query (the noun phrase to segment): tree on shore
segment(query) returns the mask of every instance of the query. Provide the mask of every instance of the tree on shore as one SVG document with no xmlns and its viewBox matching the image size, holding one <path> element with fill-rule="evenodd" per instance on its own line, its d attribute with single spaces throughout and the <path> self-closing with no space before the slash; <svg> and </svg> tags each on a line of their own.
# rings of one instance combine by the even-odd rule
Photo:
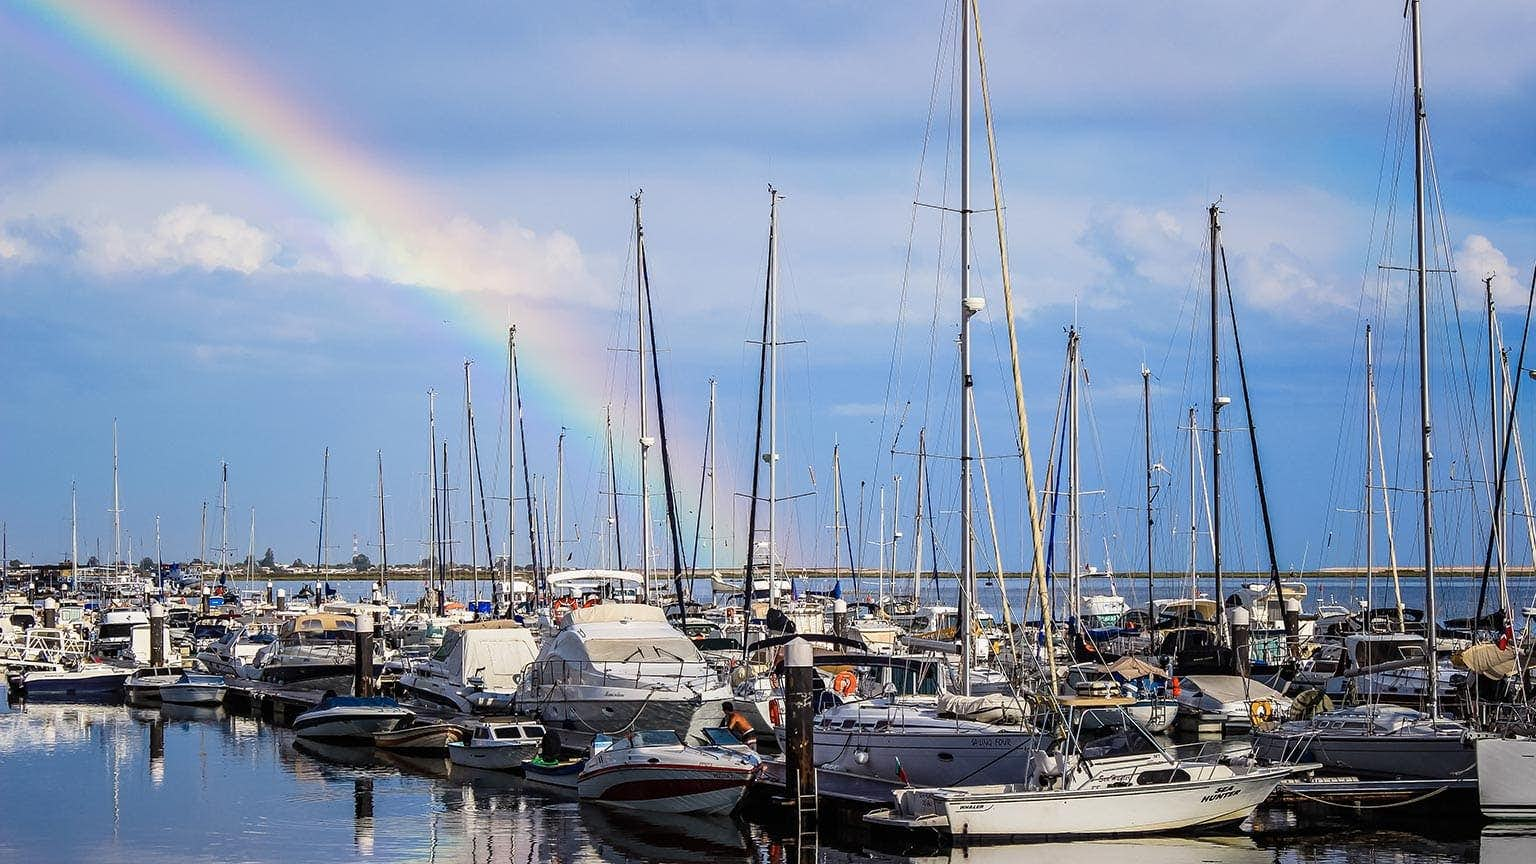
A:
<svg viewBox="0 0 1536 864">
<path fill-rule="evenodd" d="M 275 568 L 276 566 L 274 549 L 268 547 L 264 555 L 258 563 L 260 567 L 269 568 Z"/>
<path fill-rule="evenodd" d="M 355 570 L 361 572 L 366 571 L 372 568 L 372 563 L 368 556 L 362 553 L 358 553 L 350 560 Z"/>
</svg>

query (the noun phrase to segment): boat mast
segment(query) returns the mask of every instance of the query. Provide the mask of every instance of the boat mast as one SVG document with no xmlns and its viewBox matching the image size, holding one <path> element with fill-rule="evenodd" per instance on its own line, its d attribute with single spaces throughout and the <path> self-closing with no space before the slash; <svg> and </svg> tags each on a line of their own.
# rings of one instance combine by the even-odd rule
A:
<svg viewBox="0 0 1536 864">
<path fill-rule="evenodd" d="M 221 463 L 221 481 L 220 504 L 221 527 L 220 564 L 221 575 L 227 577 L 229 566 L 228 509 L 227 483 L 228 477 L 228 466 L 227 461 Z M 322 514 L 324 505 L 322 498 Z M 324 527 L 322 517 L 322 533 Z"/>
<path fill-rule="evenodd" d="M 651 515 L 647 479 L 649 450 L 655 440 L 648 435 L 646 408 L 646 348 L 643 229 L 641 215 L 642 190 L 631 196 L 634 204 L 634 226 L 636 257 L 636 296 L 637 368 L 640 462 L 639 466 L 642 548 L 641 568 L 644 599 L 648 599 L 652 589 Z"/>
<path fill-rule="evenodd" d="M 118 571 L 122 555 L 120 519 L 121 515 L 119 481 L 119 460 L 117 420 L 114 416 L 112 425 L 113 433 L 113 558 L 112 566 L 114 573 Z"/>
<path fill-rule="evenodd" d="M 329 450 L 326 446 L 323 453 L 322 484 L 322 492 L 320 502 L 320 510 L 319 527 L 317 543 L 317 573 L 323 573 L 325 566 L 327 500 L 328 496 L 328 466 Z M 227 478 L 227 464 L 225 470 Z M 318 607 L 319 597 L 316 601 Z"/>
<path fill-rule="evenodd" d="M 768 451 L 763 457 L 768 465 L 768 491 L 766 515 L 767 529 L 767 565 L 770 605 L 777 606 L 779 601 L 776 554 L 776 505 L 777 501 L 776 464 L 778 460 L 777 447 L 778 334 L 777 261 L 777 204 L 781 197 L 770 185 L 770 215 L 768 260 L 767 265 L 768 313 Z"/>
<path fill-rule="evenodd" d="M 1414 172 L 1415 186 L 1415 260 L 1417 291 L 1417 314 L 1421 436 L 1421 465 L 1424 572 L 1426 587 L 1426 650 L 1430 714 L 1434 719 L 1440 716 L 1439 672 L 1435 651 L 1438 639 L 1437 611 L 1433 539 L 1432 438 L 1429 371 L 1428 302 L 1426 279 L 1424 160 L 1426 117 L 1422 71 L 1422 55 L 1419 0 L 1411 0 L 1412 66 L 1414 80 L 1415 144 Z"/>
<path fill-rule="evenodd" d="M 1141 371 L 1143 380 L 1144 435 L 1144 450 L 1146 493 L 1145 504 L 1146 518 L 1147 566 L 1146 572 L 1148 596 L 1147 601 L 1147 631 L 1151 639 L 1151 625 L 1155 621 L 1154 600 L 1155 589 L 1154 582 L 1154 527 L 1153 504 L 1155 492 L 1152 456 L 1151 413 L 1150 392 L 1150 369 L 1143 364 Z"/>
<path fill-rule="evenodd" d="M 157 513 L 155 517 L 155 533 L 156 565 L 155 584 L 157 588 L 163 589 L 162 577 L 163 571 L 163 558 L 161 544 L 160 521 L 160 517 Z M 73 544 L 73 524 L 72 526 L 72 548 Z M 73 510 L 73 499 L 72 501 L 72 512 Z"/>
<path fill-rule="evenodd" d="M 555 547 L 550 558 L 549 568 L 552 572 L 558 568 L 559 562 L 563 560 L 564 535 L 563 508 L 563 463 L 564 443 L 567 433 L 565 427 L 562 427 L 557 440 L 556 480 L 555 501 L 555 523 L 553 531 L 553 538 Z"/>
<path fill-rule="evenodd" d="M 475 502 L 475 449 L 470 368 L 472 362 L 467 359 L 463 362 L 464 376 L 464 399 L 466 430 L 465 449 L 466 467 L 466 507 L 468 522 L 468 537 L 471 556 L 472 596 L 478 602 L 478 552 L 476 539 Z"/>
<path fill-rule="evenodd" d="M 377 453 L 377 480 L 379 523 L 379 552 L 380 556 L 379 571 L 380 590 L 382 598 L 388 598 L 387 538 L 387 529 L 385 505 L 384 480 L 382 461 L 382 453 L 380 449 Z"/>
<path fill-rule="evenodd" d="M 1220 473 L 1221 457 L 1219 412 L 1227 401 L 1219 394 L 1219 303 L 1217 270 L 1220 245 L 1219 238 L 1219 209 L 1215 202 L 1209 208 L 1210 294 L 1210 329 L 1212 488 L 1213 593 L 1217 606 L 1216 628 L 1218 644 L 1226 645 L 1228 641 L 1224 595 L 1222 585 L 1221 496 Z"/>
<path fill-rule="evenodd" d="M 78 559 L 78 535 L 77 482 L 71 481 L 71 563 L 72 567 L 71 578 L 77 589 L 80 581 L 80 563 Z"/>
<path fill-rule="evenodd" d="M 1489 384 L 1492 454 L 1504 453 L 1503 438 L 1505 434 L 1503 411 L 1504 398 L 1500 387 L 1499 332 L 1492 284 L 1493 275 L 1484 278 L 1487 307 L 1488 331 Z M 1500 609 L 1508 615 L 1505 522 L 1502 489 L 1494 489 L 1491 496 L 1493 502 L 1492 527 Z M 1503 480 L 1503 462 L 1495 468 L 1496 477 Z"/>
<path fill-rule="evenodd" d="M 1374 435 L 1373 425 L 1374 411 L 1374 365 L 1372 327 L 1368 322 L 1365 327 L 1366 394 L 1365 407 L 1366 411 L 1365 424 L 1366 430 L 1364 515 L 1365 521 L 1365 581 L 1367 598 L 1366 623 L 1369 626 L 1371 611 L 1374 607 L 1374 528 L 1373 481 Z"/>
<path fill-rule="evenodd" d="M 514 358 L 515 326 L 508 326 L 508 390 L 507 394 L 508 414 L 508 475 L 509 479 L 507 552 L 505 576 L 510 588 L 515 572 L 516 475 L 516 453 L 517 449 L 516 420 L 516 404 L 514 398 Z"/>
<path fill-rule="evenodd" d="M 605 434 L 610 491 L 611 517 L 615 554 L 615 569 L 623 570 L 622 537 L 620 526 L 619 494 L 617 483 L 615 454 L 612 430 L 611 405 L 605 407 Z"/>
<path fill-rule="evenodd" d="M 840 574 L 840 551 L 839 546 L 841 523 L 840 495 L 841 487 L 839 449 L 839 445 L 835 443 L 832 458 L 832 475 L 833 516 L 832 533 L 833 563 L 833 574 L 835 580 Z"/>
<path fill-rule="evenodd" d="M 1073 326 L 1068 332 L 1068 383 L 1067 387 L 1068 459 L 1069 492 L 1068 497 L 1068 559 L 1069 581 L 1068 613 L 1079 633 L 1082 629 L 1080 576 L 1081 568 L 1080 506 L 1079 417 L 1079 392 L 1080 374 L 1078 350 L 1079 335 Z"/>
<path fill-rule="evenodd" d="M 248 547 L 248 556 L 246 564 L 246 590 L 250 592 L 254 576 L 255 558 L 254 554 L 256 513 L 255 508 L 251 507 Z M 156 522 L 156 536 L 157 558 L 159 543 L 158 516 Z"/>
<path fill-rule="evenodd" d="M 716 397 L 717 381 L 712 376 L 709 380 L 710 387 L 708 448 L 710 456 L 709 461 L 709 525 L 710 535 L 709 550 L 711 579 L 718 568 L 716 557 L 717 525 L 716 518 L 717 484 L 716 464 L 717 460 L 716 441 Z"/>
<path fill-rule="evenodd" d="M 971 155 L 970 56 L 971 52 L 970 3 L 961 0 L 961 45 L 960 58 L 962 69 L 960 95 L 961 110 L 960 197 L 960 320 L 959 349 L 961 402 L 959 408 L 961 522 L 961 577 L 957 634 L 961 646 L 959 684 L 961 694 L 970 695 L 974 647 L 971 631 L 975 584 L 975 565 L 972 538 L 973 504 L 971 492 L 971 464 L 973 401 L 973 386 L 970 343 L 970 318 L 983 307 L 982 298 L 970 296 L 971 243 L 970 222 L 970 161 Z"/>
<path fill-rule="evenodd" d="M 1199 489 L 1197 474 L 1199 456 L 1198 451 L 1197 409 L 1192 405 L 1189 410 L 1189 493 L 1190 497 L 1189 522 L 1189 559 L 1190 599 L 1192 603 L 1198 598 L 1197 572 L 1198 562 L 1198 508 L 1197 504 Z"/>
<path fill-rule="evenodd" d="M 431 541 L 429 547 L 429 565 L 431 572 L 431 580 L 436 590 L 436 614 L 440 616 L 445 614 L 446 602 L 442 592 L 441 575 L 441 534 L 438 481 L 437 446 L 435 432 L 435 391 L 430 389 L 427 392 L 429 412 L 429 461 L 430 507 L 431 511 L 430 526 Z"/>
</svg>

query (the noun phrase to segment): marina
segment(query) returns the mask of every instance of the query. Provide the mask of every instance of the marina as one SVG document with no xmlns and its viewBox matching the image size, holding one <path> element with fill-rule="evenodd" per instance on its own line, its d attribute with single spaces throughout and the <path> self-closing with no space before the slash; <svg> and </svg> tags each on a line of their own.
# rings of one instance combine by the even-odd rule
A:
<svg viewBox="0 0 1536 864">
<path fill-rule="evenodd" d="M 941 0 L 865 8 L 442 9 L 315 7 L 304 18 L 215 3 L 174 16 L 141 0 L 40 0 L 0 10 L 0 51 L 23 59 L 0 77 L 18 141 L 0 136 L 0 357 L 7 365 L 0 457 L 0 861 L 918 862 L 947 861 L 1515 862 L 1536 859 L 1536 528 L 1523 441 L 1536 271 L 1521 281 L 1530 154 L 1490 150 L 1487 107 L 1536 80 L 1536 69 L 1467 72 L 1471 31 L 1485 60 L 1524 62 L 1504 37 L 1536 17 L 1495 4 L 1456 16 L 1422 0 L 1382 9 L 1284 8 L 1274 29 L 1235 9 L 1060 18 L 1054 5 Z M 57 328 L 62 302 L 38 286 L 106 305 Z M 916 174 L 909 201 L 888 201 L 900 171 Z M 787 157 L 750 196 L 741 180 Z"/>
</svg>

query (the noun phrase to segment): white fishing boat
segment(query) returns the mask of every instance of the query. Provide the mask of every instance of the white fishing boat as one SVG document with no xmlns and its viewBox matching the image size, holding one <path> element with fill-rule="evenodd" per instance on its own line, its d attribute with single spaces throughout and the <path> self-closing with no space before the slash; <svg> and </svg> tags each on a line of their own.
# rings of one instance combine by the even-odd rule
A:
<svg viewBox="0 0 1536 864">
<path fill-rule="evenodd" d="M 578 776 L 577 785 L 580 798 L 619 808 L 666 813 L 727 814 L 737 808 L 760 764 L 756 756 L 718 747 L 687 746 L 673 730 L 639 731 L 623 738 L 609 739 L 602 735 L 593 741 L 593 752 Z"/>
<path fill-rule="evenodd" d="M 160 699 L 162 704 L 196 706 L 209 706 L 222 704 L 227 688 L 224 676 L 186 671 L 181 673 L 176 681 L 160 686 Z"/>
<path fill-rule="evenodd" d="M 478 726 L 467 740 L 451 742 L 446 745 L 449 760 L 455 765 L 486 770 L 508 771 L 518 767 L 539 749 L 545 730 L 541 724 L 527 722 L 513 723 L 484 723 Z"/>
<path fill-rule="evenodd" d="M 300 738 L 324 741 L 359 741 L 371 743 L 373 734 L 393 730 L 402 723 L 410 721 L 414 714 L 389 697 L 362 697 L 327 695 L 319 704 L 297 716 L 292 727 Z"/>
<path fill-rule="evenodd" d="M 1500 820 L 1536 820 L 1536 739 L 1528 736 L 1480 737 L 1475 742 L 1476 760 L 1480 809 L 1485 818 Z"/>
</svg>

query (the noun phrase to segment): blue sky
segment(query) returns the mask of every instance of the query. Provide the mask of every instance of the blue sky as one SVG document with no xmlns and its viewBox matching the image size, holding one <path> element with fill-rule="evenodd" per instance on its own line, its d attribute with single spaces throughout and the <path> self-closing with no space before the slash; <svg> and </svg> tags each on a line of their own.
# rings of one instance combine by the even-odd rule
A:
<svg viewBox="0 0 1536 864">
<path fill-rule="evenodd" d="M 783 190 L 784 335 L 807 344 L 784 349 L 782 488 L 819 494 L 785 506 L 787 560 L 812 564 L 830 558 L 830 447 L 841 442 L 850 505 L 903 473 L 902 518 L 911 520 L 912 460 L 888 455 L 903 404 L 912 403 L 899 451 L 927 424 L 935 454 L 954 453 L 954 224 L 912 201 L 955 201 L 955 134 L 945 3 L 458 4 L 425 12 L 418 4 L 190 4 L 176 11 L 189 30 L 239 56 L 331 129 L 436 194 L 507 272 L 548 275 L 536 258 L 551 236 L 573 239 L 580 266 L 525 293 L 487 288 L 481 308 L 517 309 L 566 297 L 589 327 L 569 350 L 608 353 L 628 336 L 629 194 L 643 185 L 671 424 L 690 430 L 676 457 L 684 506 L 695 510 L 707 378 L 720 379 L 721 526 L 746 479 L 769 182 Z M 1172 472 L 1160 500 L 1159 565 L 1183 567 L 1187 460 L 1180 418 L 1208 389 L 1189 306 L 1201 297 L 1205 205 L 1220 196 L 1283 567 L 1358 561 L 1359 462 L 1359 331 L 1384 260 L 1407 263 L 1409 175 L 1393 167 L 1404 28 L 1399 3 L 1147 4 L 983 3 L 1029 401 L 1043 469 L 1067 323 L 1078 321 L 1092 380 L 1094 446 L 1086 443 L 1090 559 L 1128 569 L 1145 557 L 1133 513 L 1140 500 L 1140 364 L 1155 367 L 1157 456 Z M 384 451 L 394 558 L 419 557 L 426 389 L 441 391 L 454 469 L 462 460 L 461 361 L 472 357 L 484 457 L 502 454 L 503 357 L 434 301 L 432 286 L 399 284 L 382 268 L 287 266 L 283 257 L 332 227 L 253 166 L 16 8 L 0 13 L 0 370 L 0 515 L 21 558 L 67 555 L 70 481 L 79 483 L 82 547 L 110 549 L 110 419 L 121 424 L 125 529 L 143 550 L 160 515 L 168 559 L 196 555 L 200 504 L 217 500 L 218 461 L 231 462 L 231 544 L 243 555 L 252 507 L 259 547 L 312 560 L 322 448 L 332 448 L 333 558 L 374 546 L 373 454 Z M 1429 109 L 1448 251 L 1455 256 L 1469 361 L 1437 352 L 1437 376 L 1481 382 L 1480 277 L 1496 269 L 1507 342 L 1517 347 L 1525 268 L 1532 259 L 1532 61 L 1519 41 L 1536 19 L 1527 3 L 1494 2 L 1424 11 Z M 1437 386 L 1443 557 L 1470 561 L 1485 520 L 1474 489 L 1484 395 Z M 978 396 L 988 451 L 1005 452 L 1010 426 L 994 236 L 983 213 L 976 229 L 976 274 L 991 304 L 977 331 Z M 1412 487 L 1413 437 L 1404 409 L 1402 285 L 1378 308 L 1383 419 L 1394 486 Z M 567 443 L 567 519 L 573 562 L 597 563 L 601 443 L 582 430 Z M 1261 565 L 1245 441 L 1227 443 L 1232 561 Z M 551 399 L 527 404 L 534 473 L 551 476 L 558 428 L 594 429 Z M 1017 463 L 999 458 L 992 478 L 1006 565 L 1023 565 Z M 931 470 L 946 563 L 955 560 L 954 465 L 938 458 Z M 1412 497 L 1396 496 L 1398 537 L 1417 532 Z M 633 390 L 626 361 L 610 359 L 609 393 Z M 627 464 L 633 398 L 615 405 Z M 978 125 L 976 192 L 989 201 Z M 1456 338 L 1453 317 L 1436 315 L 1437 339 Z M 486 469 L 501 496 L 507 472 Z"/>
</svg>

